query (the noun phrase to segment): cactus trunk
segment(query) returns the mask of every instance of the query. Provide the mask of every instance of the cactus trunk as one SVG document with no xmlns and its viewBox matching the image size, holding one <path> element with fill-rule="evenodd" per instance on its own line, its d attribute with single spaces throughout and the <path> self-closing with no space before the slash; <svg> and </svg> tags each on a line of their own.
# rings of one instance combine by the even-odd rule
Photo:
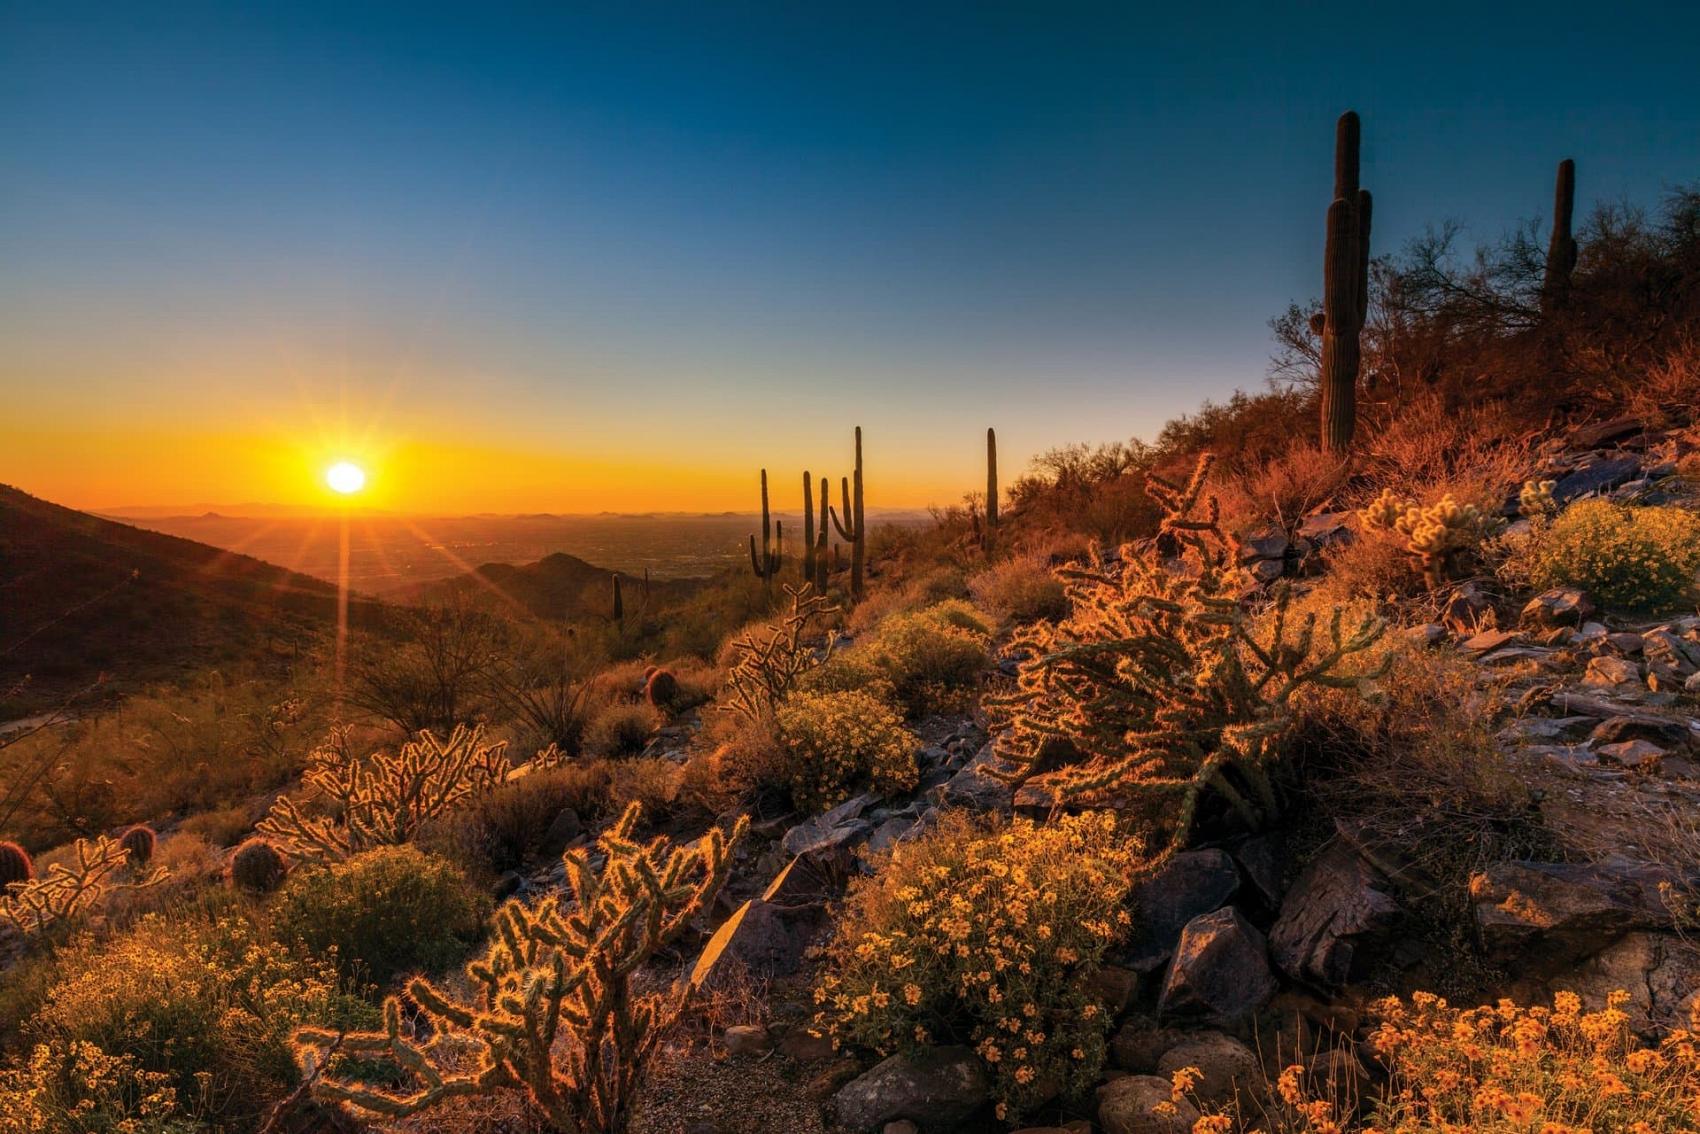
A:
<svg viewBox="0 0 1700 1134">
<path fill-rule="evenodd" d="M 984 549 L 989 553 L 993 550 L 999 518 L 999 489 L 997 471 L 997 456 L 995 430 L 989 427 L 987 431 L 987 478 L 986 491 Z"/>
<path fill-rule="evenodd" d="M 1568 296 L 1570 277 L 1578 258 L 1578 247 L 1572 232 L 1575 189 L 1575 164 L 1571 158 L 1559 162 L 1556 179 L 1554 211 L 1541 297 L 1542 309 L 1549 312 L 1563 307 Z"/>
<path fill-rule="evenodd" d="M 612 621 L 623 626 L 624 608 L 621 581 L 619 576 L 616 572 L 612 577 Z"/>
<path fill-rule="evenodd" d="M 1369 251 L 1372 205 L 1370 193 L 1358 187 L 1360 126 L 1356 112 L 1347 111 L 1337 122 L 1334 197 L 1327 214 L 1320 384 L 1321 442 L 1325 450 L 1339 455 L 1350 449 L 1356 422 L 1356 389 L 1361 360 L 1360 336 L 1367 315 Z"/>
<path fill-rule="evenodd" d="M 782 522 L 776 527 L 770 520 L 767 471 L 763 468 L 760 473 L 762 530 L 759 555 L 754 534 L 749 537 L 749 552 L 753 572 L 771 591 L 773 579 L 777 576 L 781 564 L 783 531 Z"/>
<path fill-rule="evenodd" d="M 802 577 L 805 582 L 811 582 L 815 579 L 816 556 L 816 542 L 814 516 L 814 500 L 811 474 L 806 470 L 802 475 L 803 491 L 803 557 L 801 567 Z"/>
<path fill-rule="evenodd" d="M 828 559 L 830 496 L 829 479 L 823 476 L 819 483 L 819 503 L 817 543 L 815 551 L 814 573 L 812 580 L 818 593 L 824 595 L 828 585 Z"/>
</svg>

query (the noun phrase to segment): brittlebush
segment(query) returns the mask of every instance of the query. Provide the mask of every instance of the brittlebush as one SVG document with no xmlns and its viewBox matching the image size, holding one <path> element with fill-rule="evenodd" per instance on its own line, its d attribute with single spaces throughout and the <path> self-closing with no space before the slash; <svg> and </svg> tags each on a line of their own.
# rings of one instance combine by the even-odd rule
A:
<svg viewBox="0 0 1700 1134">
<path fill-rule="evenodd" d="M 1593 499 L 1572 505 L 1543 530 L 1539 527 L 1513 556 L 1524 560 L 1522 568 L 1535 588 L 1577 585 L 1606 607 L 1636 610 L 1669 609 L 1691 599 L 1700 562 L 1700 517 L 1677 507 L 1627 507 Z"/>
<path fill-rule="evenodd" d="M 885 794 L 913 790 L 918 780 L 914 737 L 904 727 L 898 714 L 886 703 L 863 692 L 847 692 L 795 693 L 775 713 L 776 733 L 784 749 L 791 795 L 797 806 L 810 812 L 827 809 L 870 787 Z"/>
<path fill-rule="evenodd" d="M 1603 1010 L 1584 1013 L 1575 993 L 1558 992 L 1551 1007 L 1522 1007 L 1504 999 L 1496 1005 L 1460 1011 L 1432 994 L 1416 993 L 1408 1004 L 1391 997 L 1375 1006 L 1379 1022 L 1371 1038 L 1372 1047 L 1391 1071 L 1389 1087 L 1362 1125 L 1351 1125 L 1331 1104 L 1307 1096 L 1299 1066 L 1287 1069 L 1276 1089 L 1310 1134 L 1330 1134 L 1349 1129 L 1371 1134 L 1496 1134 L 1612 1132 L 1654 1134 L 1700 1130 L 1700 1058 L 1695 1030 L 1675 1029 L 1654 1047 L 1641 1044 L 1630 1031 L 1623 1008 L 1628 993 L 1614 992 Z"/>
<path fill-rule="evenodd" d="M 1021 818 L 999 827 L 985 827 L 954 814 L 920 839 L 898 844 L 873 876 L 855 883 L 839 917 L 818 988 L 816 1029 L 836 1044 L 884 1054 L 932 1043 L 971 1043 L 994 1078 L 1000 1117 L 1013 1118 L 1053 1094 L 1078 1095 L 1091 1088 L 1102 1061 L 1108 1014 L 1086 991 L 1086 980 L 1131 921 L 1124 904 L 1143 851 L 1107 811 L 1065 817 L 1043 827 Z"/>
</svg>

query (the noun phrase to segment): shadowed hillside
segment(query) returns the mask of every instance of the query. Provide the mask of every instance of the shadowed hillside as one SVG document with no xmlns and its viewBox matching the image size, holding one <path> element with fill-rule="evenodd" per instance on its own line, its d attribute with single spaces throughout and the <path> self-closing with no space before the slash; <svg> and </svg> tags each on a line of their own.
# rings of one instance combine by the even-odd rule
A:
<svg viewBox="0 0 1700 1134">
<path fill-rule="evenodd" d="M 21 715 L 107 675 L 121 683 L 155 680 L 234 660 L 264 649 L 294 648 L 314 631 L 335 624 L 336 589 L 332 585 L 244 555 L 102 519 L 41 500 L 9 486 L 0 486 L 0 691 L 8 692 L 27 675 L 30 683 L 6 704 L 6 712 Z"/>
<path fill-rule="evenodd" d="M 392 597 L 415 603 L 436 603 L 450 600 L 464 601 L 502 613 L 526 613 L 539 618 L 566 620 L 612 616 L 613 578 L 620 577 L 624 609 L 635 614 L 648 604 L 671 602 L 687 597 L 700 588 L 701 580 L 646 580 L 597 566 L 565 553 L 556 553 L 530 564 L 488 563 L 455 578 L 411 588 Z"/>
</svg>

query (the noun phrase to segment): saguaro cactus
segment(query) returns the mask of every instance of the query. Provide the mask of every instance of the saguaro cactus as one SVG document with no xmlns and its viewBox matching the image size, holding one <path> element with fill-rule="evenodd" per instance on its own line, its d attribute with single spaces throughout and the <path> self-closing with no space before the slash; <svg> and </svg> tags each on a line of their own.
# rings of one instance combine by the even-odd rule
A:
<svg viewBox="0 0 1700 1134">
<path fill-rule="evenodd" d="M 763 468 L 760 473 L 762 530 L 759 556 L 754 533 L 749 538 L 750 559 L 754 574 L 770 588 L 781 566 L 783 531 L 782 521 L 776 528 L 770 520 L 767 471 Z M 776 533 L 778 537 L 777 544 L 774 539 Z"/>
<path fill-rule="evenodd" d="M 859 598 L 863 594 L 866 553 L 866 529 L 864 511 L 864 488 L 861 426 L 855 428 L 855 458 L 853 482 L 851 478 L 842 478 L 843 516 L 836 512 L 831 512 L 833 524 L 842 539 L 851 544 L 851 593 L 853 598 Z"/>
<path fill-rule="evenodd" d="M 802 577 L 805 582 L 811 582 L 815 579 L 816 557 L 816 536 L 814 514 L 814 502 L 812 477 L 810 472 L 804 471 L 802 475 L 803 493 L 803 557 L 801 567 Z"/>
<path fill-rule="evenodd" d="M 997 471 L 997 457 L 995 429 L 988 427 L 986 436 L 987 454 L 987 470 L 984 547 L 989 554 L 994 548 L 999 517 L 999 489 Z"/>
<path fill-rule="evenodd" d="M 621 579 L 619 575 L 616 573 L 611 576 L 612 598 L 612 620 L 623 627 L 624 608 Z"/>
<path fill-rule="evenodd" d="M 1541 297 L 1543 310 L 1550 311 L 1562 307 L 1568 295 L 1570 277 L 1578 258 L 1578 247 L 1572 232 L 1575 189 L 1575 163 L 1571 158 L 1559 162 L 1556 178 L 1554 211 Z"/>
<path fill-rule="evenodd" d="M 1369 192 L 1359 187 L 1360 122 L 1357 113 L 1349 110 L 1337 120 L 1334 198 L 1327 212 L 1320 388 L 1322 446 L 1332 453 L 1343 453 L 1350 447 L 1356 423 L 1356 388 L 1360 365 L 1360 336 L 1368 308 L 1368 274 L 1372 202 Z"/>
<path fill-rule="evenodd" d="M 830 485 L 827 477 L 822 476 L 819 481 L 819 506 L 813 569 L 809 579 L 814 585 L 817 593 L 825 594 L 828 583 L 829 565 L 828 547 L 830 534 Z"/>
</svg>

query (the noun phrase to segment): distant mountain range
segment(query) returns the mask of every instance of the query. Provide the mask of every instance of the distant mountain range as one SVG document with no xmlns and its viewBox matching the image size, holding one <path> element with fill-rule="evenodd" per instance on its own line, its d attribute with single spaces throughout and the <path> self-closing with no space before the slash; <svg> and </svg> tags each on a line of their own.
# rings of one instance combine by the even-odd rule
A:
<svg viewBox="0 0 1700 1134">
<path fill-rule="evenodd" d="M 698 579 L 651 579 L 647 584 L 642 577 L 602 568 L 566 553 L 555 553 L 529 564 L 487 563 L 466 574 L 393 592 L 387 597 L 406 602 L 466 601 L 495 610 L 527 614 L 546 619 L 573 620 L 611 615 L 613 578 L 620 575 L 625 611 L 634 614 L 644 605 L 646 594 L 650 603 L 668 603 L 688 596 L 702 584 Z"/>
<path fill-rule="evenodd" d="M 27 675 L 30 683 L 6 705 L 9 712 L 47 704 L 107 673 L 126 685 L 175 677 L 191 671 L 229 663 L 335 624 L 336 588 L 328 583 L 242 554 L 135 527 L 53 504 L 0 484 L 0 698 Z"/>
</svg>

